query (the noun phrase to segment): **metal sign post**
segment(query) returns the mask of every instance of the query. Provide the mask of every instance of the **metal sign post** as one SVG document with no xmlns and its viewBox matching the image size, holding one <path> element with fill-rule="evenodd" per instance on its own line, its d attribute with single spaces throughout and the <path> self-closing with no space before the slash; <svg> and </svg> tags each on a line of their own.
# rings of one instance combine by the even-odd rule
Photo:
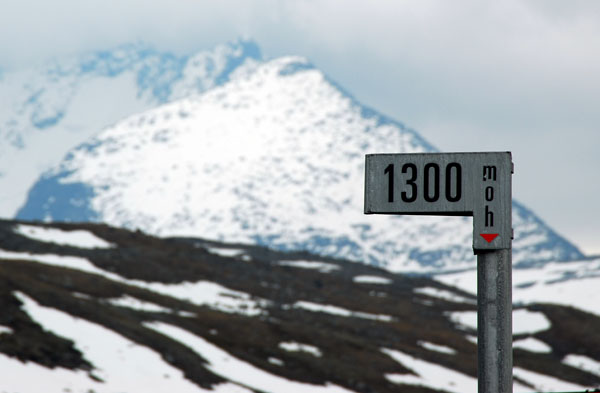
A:
<svg viewBox="0 0 600 393">
<path fill-rule="evenodd" d="M 512 219 L 511 215 L 513 166 L 510 152 L 489 152 L 485 153 L 425 153 L 403 154 L 371 154 L 366 156 L 365 187 L 365 214 L 432 215 L 473 216 L 473 249 L 477 257 L 478 283 L 478 377 L 479 393 L 512 393 L 512 282 L 511 275 Z"/>
</svg>

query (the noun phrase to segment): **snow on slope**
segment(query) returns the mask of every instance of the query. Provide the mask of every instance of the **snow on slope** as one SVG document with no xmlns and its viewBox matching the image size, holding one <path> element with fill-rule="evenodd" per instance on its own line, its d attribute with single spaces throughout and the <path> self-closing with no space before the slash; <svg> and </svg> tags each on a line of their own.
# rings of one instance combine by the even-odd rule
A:
<svg viewBox="0 0 600 393">
<path fill-rule="evenodd" d="M 216 283 L 205 281 L 200 281 L 192 283 L 186 282 L 175 284 L 167 284 L 155 282 L 150 283 L 139 280 L 127 280 L 114 273 L 108 272 L 98 268 L 85 258 L 50 254 L 36 254 L 7 251 L 0 249 L 0 258 L 18 260 L 31 260 L 50 265 L 66 267 L 100 275 L 111 280 L 146 289 L 168 296 L 198 305 L 206 305 L 217 310 L 229 313 L 236 313 L 253 316 L 263 313 L 261 306 L 267 303 L 262 299 L 256 300 L 246 293 L 229 289 Z M 126 298 L 119 301 L 130 305 L 133 303 Z"/>
<path fill-rule="evenodd" d="M 30 225 L 20 224 L 15 228 L 15 232 L 35 240 L 82 248 L 108 248 L 113 246 L 111 244 L 87 231 L 79 230 L 65 231 L 55 228 L 44 228 Z"/>
<path fill-rule="evenodd" d="M 73 341 L 75 346 L 94 367 L 91 371 L 70 371 L 61 367 L 51 370 L 31 362 L 24 363 L 0 353 L 0 367 L 3 371 L 2 388 L 9 391 L 68 390 L 74 392 L 108 392 L 141 390 L 151 392 L 167 391 L 206 391 L 189 382 L 165 357 L 151 348 L 132 341 L 121 331 L 109 330 L 98 322 L 73 316 L 62 310 L 39 303 L 46 292 L 37 293 L 36 299 L 19 290 L 12 293 L 22 302 L 21 309 L 46 330 Z M 138 318 L 143 326 L 180 343 L 206 360 L 207 369 L 227 381 L 214 386 L 216 392 L 249 392 L 253 389 L 268 392 L 349 392 L 348 388 L 329 382 L 321 385 L 289 379 L 218 346 L 212 341 L 185 328 L 187 322 L 177 326 L 164 320 L 162 316 L 147 316 Z M 256 296 L 228 289 L 216 282 L 197 281 L 175 284 L 128 279 L 115 272 L 99 268 L 87 258 L 68 255 L 34 254 L 24 251 L 0 251 L 0 265 L 22 259 L 23 267 L 36 262 L 91 273 L 134 288 L 144 288 L 167 296 L 230 313 L 232 309 L 222 308 L 224 297 L 241 304 L 237 313 L 252 316 L 272 314 L 278 330 L 283 325 L 269 302 L 258 301 L 253 305 L 260 313 L 246 313 L 241 303 L 257 300 Z M 426 339 L 417 341 L 419 347 L 436 354 L 434 358 L 419 353 L 402 351 L 383 345 L 378 350 L 412 371 L 401 373 L 382 368 L 383 375 L 390 383 L 413 386 L 423 386 L 459 393 L 476 389 L 477 379 L 438 362 L 445 356 L 456 357 L 462 352 L 460 340 L 435 342 Z M 351 287 L 340 287 L 348 291 L 361 290 L 366 285 L 381 286 L 392 295 L 394 289 L 404 285 L 381 282 L 382 275 L 393 276 L 380 270 L 380 275 L 348 274 L 358 267 L 342 263 L 323 265 L 309 260 L 294 264 L 281 260 L 272 264 L 256 265 L 250 268 L 271 270 L 280 265 L 298 270 L 318 270 L 324 277 L 344 272 L 340 277 Z M 107 303 L 128 309 L 179 316 L 183 319 L 198 317 L 195 313 L 183 313 L 180 309 L 139 299 L 131 295 L 99 296 L 81 293 L 64 272 L 60 272 L 67 289 L 74 297 L 98 302 L 94 307 Z M 310 312 L 360 320 L 367 318 L 381 325 L 369 325 L 375 332 L 383 324 L 392 325 L 390 316 L 351 311 L 326 301 L 322 304 L 300 300 L 282 307 L 287 313 L 299 308 Z M 583 390 L 587 387 L 553 377 L 522 368 L 516 368 L 515 391 Z M 288 352 L 306 352 L 316 363 L 330 354 L 331 348 L 323 350 L 302 330 L 303 334 L 287 336 L 278 342 L 278 347 Z M 44 252 L 44 247 L 51 247 L 48 240 L 64 240 L 65 233 L 74 232 L 34 225 L 25 226 L 15 225 L 12 230 L 16 235 L 32 237 L 42 248 L 37 252 Z M 539 332 L 553 327 L 543 313 L 515 310 L 515 334 Z M 447 300 L 472 309 L 472 299 L 452 293 L 448 290 L 433 290 L 432 282 L 413 279 L 427 286 L 413 288 L 414 293 Z M 600 364 L 591 358 L 570 352 L 561 362 L 596 375 Z M 541 353 L 553 351 L 544 342 L 529 338 L 516 346 L 531 352 Z M 474 310 L 460 315 L 453 312 L 444 313 L 449 319 L 465 325 L 475 326 Z M 561 278 L 572 269 L 577 272 L 584 271 L 573 263 L 553 267 L 554 278 Z M 294 367 L 293 363 L 269 356 L 268 362 L 284 369 Z M 588 276 L 597 276 L 598 266 L 597 260 L 586 271 Z M 88 229 L 78 229 L 78 233 L 87 233 L 86 238 L 103 239 Z M 11 335 L 17 332 L 0 325 L 0 335 Z M 142 267 L 147 255 L 122 251 L 127 255 L 137 255 Z M 90 257 L 107 249 L 87 248 Z M 528 283 L 530 276 L 516 279 L 517 284 Z M 440 309 L 430 308 L 426 315 L 430 318 Z M 245 262 L 232 260 L 226 263 L 245 266 Z M 261 282 L 261 286 L 274 287 L 275 282 Z M 112 241 L 113 247 L 120 248 L 120 241 Z M 402 342 L 406 345 L 410 340 L 409 333 Z M 25 284 L 22 291 L 34 289 Z M 240 319 L 232 319 L 232 324 L 240 323 Z M 74 241 L 70 245 L 87 245 Z M 197 287 L 199 291 L 190 291 L 190 287 Z M 409 292 L 401 297 L 410 298 Z"/>
<path fill-rule="evenodd" d="M 236 73 L 242 73 L 251 68 L 261 58 L 258 48 L 253 42 L 239 41 L 192 55 L 178 56 L 170 53 L 157 51 L 141 44 L 121 46 L 110 51 L 101 51 L 53 61 L 36 68 L 4 73 L 0 81 L 0 202 L 0 216 L 12 218 L 26 197 L 27 190 L 44 171 L 60 162 L 68 150 L 82 143 L 96 132 L 128 115 L 153 107 L 162 103 L 201 92 L 223 83 Z"/>
<path fill-rule="evenodd" d="M 250 387 L 257 390 L 267 392 L 305 393 L 352 393 L 352 391 L 329 383 L 325 386 L 312 385 L 289 380 L 269 373 L 250 364 L 234 357 L 206 340 L 178 327 L 162 323 L 147 323 L 146 326 L 163 334 L 174 338 L 183 344 L 190 347 L 201 356 L 207 358 L 210 364 L 209 369 L 216 374 L 241 385 Z"/>
<path fill-rule="evenodd" d="M 244 73 L 202 95 L 184 99 L 126 118 L 70 152 L 60 165 L 45 174 L 30 191 L 27 202 L 18 213 L 18 218 L 27 219 L 103 221 L 114 225 L 140 229 L 158 235 L 188 235 L 235 242 L 249 242 L 285 250 L 303 250 L 384 266 L 394 271 L 432 272 L 470 267 L 476 262 L 471 249 L 472 222 L 470 218 L 363 216 L 364 153 L 434 151 L 433 147 L 412 130 L 363 106 L 339 88 L 303 58 L 287 57 L 263 63 L 252 72 Z M 520 204 L 515 203 L 513 224 L 516 232 L 513 259 L 517 265 L 531 265 L 548 261 L 580 258 L 581 253 Z"/>
<path fill-rule="evenodd" d="M 73 371 L 60 368 L 50 369 L 32 362 L 24 363 L 0 353 L 0 366 L 2 370 L 2 391 L 23 391 L 27 392 L 44 391 L 83 393 L 89 392 L 106 393 L 125 391 L 163 392 L 168 391 L 183 392 L 250 393 L 251 391 L 233 383 L 226 383 L 216 386 L 214 390 L 203 389 L 185 378 L 181 371 L 164 361 L 158 353 L 137 344 L 110 330 L 82 319 L 73 317 L 66 313 L 55 309 L 42 306 L 24 294 L 15 294 L 23 304 L 23 309 L 42 326 L 56 334 L 73 340 L 77 348 L 95 365 L 96 369 L 91 373 L 96 379 L 92 379 L 89 374 L 81 370 Z"/>
<path fill-rule="evenodd" d="M 513 302 L 517 305 L 539 302 L 558 304 L 568 306 L 574 306 L 582 310 L 600 316 L 600 292 L 598 288 L 600 277 L 600 259 L 595 259 L 566 263 L 554 262 L 548 263 L 544 266 L 513 270 Z M 449 285 L 455 286 L 471 293 L 476 293 L 477 287 L 477 270 L 470 270 L 462 272 L 435 276 L 440 281 Z"/>
</svg>

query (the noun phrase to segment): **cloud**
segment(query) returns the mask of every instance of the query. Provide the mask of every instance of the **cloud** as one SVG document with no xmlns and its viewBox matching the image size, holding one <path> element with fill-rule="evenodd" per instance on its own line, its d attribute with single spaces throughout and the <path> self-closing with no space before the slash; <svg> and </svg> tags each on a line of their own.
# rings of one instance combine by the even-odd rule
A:
<svg viewBox="0 0 600 393">
<path fill-rule="evenodd" d="M 142 40 L 162 49 L 183 53 L 203 49 L 244 35 L 255 38 L 267 56 L 304 55 L 362 101 L 412 126 L 442 149 L 455 150 L 509 149 L 514 151 L 517 168 L 524 168 L 521 177 L 515 176 L 515 193 L 555 224 L 576 227 L 559 213 L 555 203 L 573 198 L 574 190 L 586 188 L 570 216 L 600 220 L 600 211 L 596 208 L 592 214 L 583 207 L 596 204 L 594 195 L 600 194 L 600 182 L 594 168 L 600 168 L 600 159 L 595 151 L 600 142 L 597 126 L 600 122 L 597 103 L 600 92 L 600 2 L 579 0 L 506 0 L 499 2 L 464 1 L 336 0 L 222 0 L 218 1 L 184 0 L 157 1 L 126 0 L 115 2 L 92 0 L 23 0 L 4 3 L 0 15 L 0 66 L 17 67 L 73 52 L 109 48 L 125 42 Z M 553 181 L 550 175 L 536 179 L 536 169 L 543 166 L 550 173 L 564 179 L 563 186 L 553 188 L 553 200 L 535 182 L 546 186 Z"/>
<path fill-rule="evenodd" d="M 110 47 L 125 42 L 143 40 L 159 46 L 179 50 L 197 49 L 234 38 L 243 30 L 244 21 L 253 9 L 253 1 L 236 1 L 208 2 L 187 0 L 155 1 L 128 0 L 113 2 L 94 0 L 81 1 L 73 0 L 57 0 L 50 2 L 39 0 L 24 0 L 3 5 L 3 11 L 0 15 L 0 52 L 3 57 L 3 63 L 19 65 L 29 62 L 39 61 L 48 57 L 86 50 Z"/>
</svg>

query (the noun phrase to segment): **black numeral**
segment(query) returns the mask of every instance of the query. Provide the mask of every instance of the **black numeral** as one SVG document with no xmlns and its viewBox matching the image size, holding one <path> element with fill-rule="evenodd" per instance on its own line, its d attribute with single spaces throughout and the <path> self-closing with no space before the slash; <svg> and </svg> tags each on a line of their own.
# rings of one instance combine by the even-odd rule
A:
<svg viewBox="0 0 600 393">
<path fill-rule="evenodd" d="M 402 173 L 407 173 L 408 170 L 410 170 L 411 174 L 409 179 L 405 183 L 411 187 L 411 192 L 409 197 L 408 193 L 403 191 L 401 194 L 401 199 L 405 202 L 410 203 L 415 201 L 417 197 L 417 185 L 415 182 L 417 178 L 417 169 L 415 164 L 407 163 L 402 166 Z"/>
<path fill-rule="evenodd" d="M 445 185 L 445 189 L 446 199 L 451 202 L 456 202 L 461 199 L 462 187 L 462 177 L 461 168 L 460 164 L 456 163 L 450 163 L 446 168 Z M 452 181 L 452 174 L 454 171 L 455 177 L 454 181 Z M 452 194 L 452 186 L 454 183 L 454 194 Z"/>
<path fill-rule="evenodd" d="M 439 185 L 440 181 L 439 174 L 439 166 L 434 163 L 427 163 L 424 168 L 424 197 L 427 202 L 436 202 L 439 198 Z M 430 193 L 431 189 L 431 169 L 433 169 L 433 194 Z"/>
<path fill-rule="evenodd" d="M 444 196 L 448 202 L 457 202 L 461 200 L 462 196 L 462 169 L 460 163 L 454 162 L 448 164 L 445 168 Z M 440 166 L 436 163 L 427 163 L 423 169 L 423 190 L 422 192 L 424 200 L 428 202 L 435 202 L 439 200 L 440 196 Z M 409 187 L 404 187 L 405 191 L 401 191 L 401 198 L 403 202 L 410 203 L 417 200 L 419 190 L 417 185 L 418 175 L 417 166 L 413 163 L 406 163 L 401 167 L 401 172 L 406 175 L 405 184 Z M 388 178 L 388 203 L 394 203 L 394 164 L 390 164 L 384 169 L 384 173 Z"/>
<path fill-rule="evenodd" d="M 388 202 L 393 202 L 394 198 L 394 166 L 393 164 L 389 164 L 384 170 L 384 174 L 388 174 Z"/>
</svg>

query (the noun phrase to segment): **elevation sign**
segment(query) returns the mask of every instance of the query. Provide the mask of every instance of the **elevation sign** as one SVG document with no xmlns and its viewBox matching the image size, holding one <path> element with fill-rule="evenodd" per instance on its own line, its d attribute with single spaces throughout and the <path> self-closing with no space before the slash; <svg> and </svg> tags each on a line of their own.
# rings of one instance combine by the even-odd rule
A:
<svg viewBox="0 0 600 393">
<path fill-rule="evenodd" d="M 507 249 L 511 248 L 512 233 L 511 218 L 511 181 L 513 166 L 510 152 L 486 152 L 482 153 L 423 153 L 401 154 L 370 154 L 366 156 L 365 189 L 365 214 L 447 215 L 473 216 L 473 247 L 475 251 Z"/>
</svg>

